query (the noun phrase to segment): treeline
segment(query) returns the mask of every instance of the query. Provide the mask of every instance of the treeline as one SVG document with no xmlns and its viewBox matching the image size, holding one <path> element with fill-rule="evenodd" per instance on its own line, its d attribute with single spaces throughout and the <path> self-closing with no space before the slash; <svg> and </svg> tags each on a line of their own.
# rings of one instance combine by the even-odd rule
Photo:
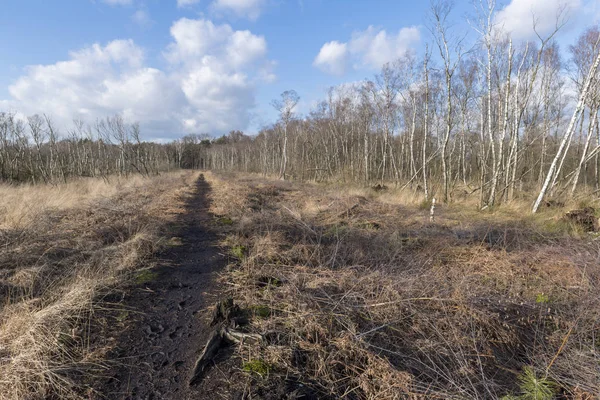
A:
<svg viewBox="0 0 600 400">
<path fill-rule="evenodd" d="M 600 188 L 600 131 L 598 123 L 600 100 L 600 30 L 596 27 L 589 29 L 568 49 L 569 59 L 564 61 L 555 37 L 558 30 L 535 42 L 513 43 L 510 37 L 489 22 L 494 20 L 493 9 L 481 9 L 481 38 L 473 48 L 464 51 L 464 43 L 450 31 L 448 19 L 450 7 L 439 5 L 432 8 L 432 30 L 435 41 L 436 62 L 428 49 L 420 60 L 411 53 L 384 67 L 373 79 L 361 83 L 332 88 L 325 99 L 305 118 L 296 118 L 292 112 L 299 99 L 294 91 L 285 92 L 274 105 L 281 115 L 279 121 L 252 138 L 222 138 L 222 144 L 204 149 L 204 157 L 210 167 L 278 175 L 283 179 L 318 180 L 339 179 L 365 183 L 388 182 L 423 190 L 425 199 L 434 195 L 439 199 L 447 201 L 459 191 L 478 192 L 482 208 L 510 200 L 525 192 L 539 194 L 534 209 L 549 195 L 573 195 L 581 184 Z"/>
<path fill-rule="evenodd" d="M 0 180 L 7 182 L 52 182 L 65 181 L 72 177 L 102 177 L 106 179 L 114 175 L 126 176 L 133 173 L 151 175 L 177 166 L 176 154 L 166 146 L 160 144 L 141 141 L 139 124 L 127 125 L 120 116 L 100 120 L 93 127 L 77 121 L 66 135 L 60 135 L 50 117 L 35 115 L 23 120 L 10 113 L 0 113 Z"/>
<path fill-rule="evenodd" d="M 9 114 L 0 114 L 0 179 L 7 181 L 57 181 L 73 176 L 109 176 L 135 173 L 152 174 L 173 168 L 223 169 L 279 175 L 282 179 L 354 181 L 369 184 L 388 182 L 422 191 L 425 199 L 433 197 L 445 202 L 466 192 L 479 194 L 481 208 L 514 199 L 523 193 L 538 194 L 534 212 L 546 196 L 573 195 L 581 185 L 600 189 L 600 128 L 598 122 L 600 103 L 600 30 L 597 26 L 587 30 L 563 53 L 555 40 L 561 24 L 558 18 L 556 30 L 536 41 L 516 43 L 494 23 L 494 2 L 478 3 L 478 41 L 468 48 L 449 20 L 451 9 L 446 2 L 434 3 L 430 15 L 433 45 L 426 48 L 422 57 L 408 53 L 393 63 L 386 64 L 376 76 L 363 82 L 332 88 L 314 110 L 302 118 L 293 113 L 300 97 L 293 90 L 285 92 L 272 104 L 279 114 L 278 122 L 251 137 L 237 130 L 216 140 L 207 135 L 190 135 L 166 144 L 142 142 L 138 124 L 126 125 L 119 116 L 99 121 L 90 126 L 78 122 L 66 135 L 59 136 L 50 118 L 34 116 L 22 121 Z"/>
<path fill-rule="evenodd" d="M 99 120 L 92 125 L 75 120 L 73 126 L 65 132 L 60 132 L 49 116 L 34 115 L 26 118 L 18 118 L 14 113 L 0 112 L 0 182 L 17 183 L 57 183 L 75 177 L 100 177 L 108 180 L 112 176 L 127 176 L 134 173 L 148 176 L 175 169 L 231 168 L 233 164 L 231 159 L 224 163 L 221 154 L 233 143 L 249 143 L 253 140 L 239 131 L 233 131 L 229 135 L 215 139 L 210 134 L 188 135 L 168 143 L 161 143 L 142 141 L 139 123 L 127 124 L 120 115 Z"/>
</svg>

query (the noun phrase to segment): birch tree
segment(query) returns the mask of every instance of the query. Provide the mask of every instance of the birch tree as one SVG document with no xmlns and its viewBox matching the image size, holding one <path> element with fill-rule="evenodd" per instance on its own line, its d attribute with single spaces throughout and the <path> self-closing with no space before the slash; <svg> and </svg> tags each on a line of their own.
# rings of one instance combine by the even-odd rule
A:
<svg viewBox="0 0 600 400">
<path fill-rule="evenodd" d="M 588 96 L 589 90 L 593 81 L 600 64 L 600 52 L 598 52 L 593 63 L 588 72 L 581 90 L 578 101 L 566 131 L 561 141 L 560 145 L 547 173 L 542 187 L 532 209 L 532 213 L 536 213 L 547 192 L 549 184 L 552 180 L 560 171 L 558 168 L 558 162 L 562 157 L 568 142 L 570 141 L 580 114 L 583 109 Z"/>
<path fill-rule="evenodd" d="M 280 121 L 282 125 L 283 139 L 281 168 L 280 166 L 279 178 L 285 181 L 288 164 L 288 128 L 294 116 L 294 110 L 300 99 L 296 91 L 292 90 L 282 92 L 281 99 L 273 100 L 271 104 L 279 113 Z"/>
</svg>

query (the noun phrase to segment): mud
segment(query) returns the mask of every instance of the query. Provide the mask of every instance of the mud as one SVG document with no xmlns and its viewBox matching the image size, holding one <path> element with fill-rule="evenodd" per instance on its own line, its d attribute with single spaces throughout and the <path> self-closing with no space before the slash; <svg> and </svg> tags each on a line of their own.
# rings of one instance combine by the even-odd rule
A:
<svg viewBox="0 0 600 400">
<path fill-rule="evenodd" d="M 219 253 L 216 234 L 210 228 L 213 217 L 208 213 L 210 186 L 201 175 L 198 181 L 196 191 L 186 205 L 186 211 L 169 229 L 171 236 L 180 238 L 181 242 L 160 254 L 157 266 L 150 271 L 151 281 L 139 282 L 125 294 L 122 303 L 124 308 L 132 310 L 128 315 L 127 327 L 115 339 L 116 344 L 109 357 L 111 367 L 95 388 L 99 398 L 114 399 L 201 399 L 220 398 L 206 393 L 207 389 L 204 385 L 190 386 L 195 364 L 213 330 L 210 324 L 210 308 L 219 298 L 219 288 L 216 282 L 216 275 L 226 264 L 226 257 Z"/>
</svg>

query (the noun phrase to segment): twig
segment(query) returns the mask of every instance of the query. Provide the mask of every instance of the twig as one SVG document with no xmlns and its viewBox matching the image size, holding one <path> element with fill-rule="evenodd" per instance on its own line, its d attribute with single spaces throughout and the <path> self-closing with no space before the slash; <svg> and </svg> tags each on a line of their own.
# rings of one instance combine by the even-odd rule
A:
<svg viewBox="0 0 600 400">
<path fill-rule="evenodd" d="M 426 297 L 421 297 L 417 298 L 411 298 L 394 301 L 378 303 L 366 305 L 356 306 L 362 308 L 375 307 L 394 304 L 412 301 L 431 301 L 448 302 L 452 302 L 456 303 L 457 301 L 453 299 L 438 298 Z"/>
<path fill-rule="evenodd" d="M 573 330 L 577 324 L 580 318 L 581 317 L 578 317 L 573 324 L 563 339 L 561 345 L 549 364 L 548 365 L 546 369 L 546 375 L 548 375 L 550 369 L 556 360 L 563 350 L 566 345 L 569 338 Z"/>
</svg>

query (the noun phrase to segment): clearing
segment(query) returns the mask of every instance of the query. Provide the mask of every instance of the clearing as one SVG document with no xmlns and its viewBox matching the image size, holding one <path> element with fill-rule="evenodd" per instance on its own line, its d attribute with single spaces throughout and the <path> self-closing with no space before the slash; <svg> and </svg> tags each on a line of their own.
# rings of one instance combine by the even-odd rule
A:
<svg viewBox="0 0 600 400">
<path fill-rule="evenodd" d="M 429 398 L 518 399 L 592 399 L 600 390 L 597 319 L 600 308 L 599 236 L 563 217 L 574 205 L 549 205 L 542 213 L 530 215 L 527 204 L 514 202 L 492 210 L 476 211 L 477 199 L 463 198 L 460 204 L 438 205 L 430 222 L 430 204 L 420 201 L 422 194 L 389 188 L 290 182 L 243 174 L 179 172 L 152 178 L 129 178 L 117 182 L 81 181 L 62 186 L 4 187 L 0 289 L 5 293 L 0 328 L 0 398 L 177 399 L 424 399 Z"/>
</svg>

